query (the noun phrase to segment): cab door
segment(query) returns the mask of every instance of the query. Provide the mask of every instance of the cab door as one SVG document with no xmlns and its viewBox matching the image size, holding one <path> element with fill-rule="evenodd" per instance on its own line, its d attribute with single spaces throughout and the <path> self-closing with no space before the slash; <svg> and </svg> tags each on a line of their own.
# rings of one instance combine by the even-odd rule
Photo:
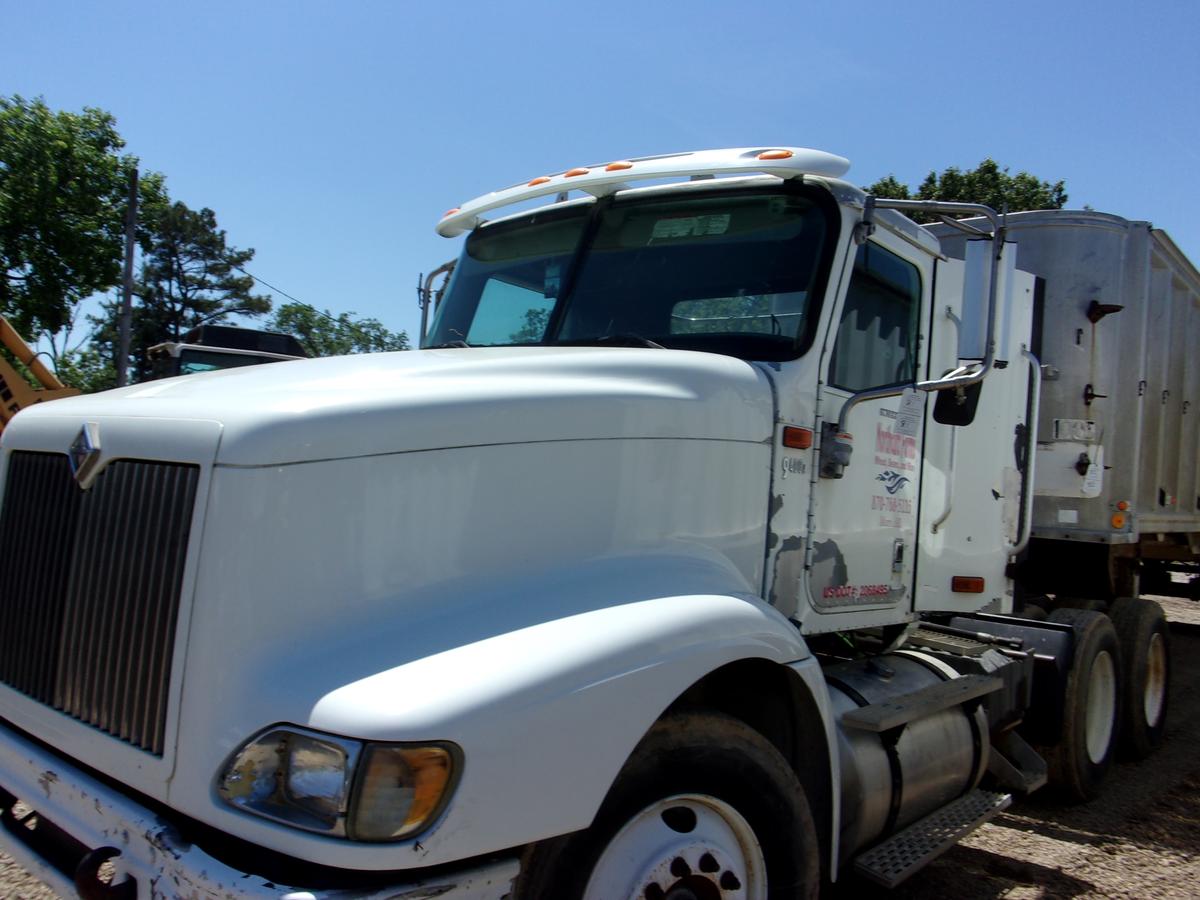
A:
<svg viewBox="0 0 1200 900">
<path fill-rule="evenodd" d="M 911 612 L 923 441 L 925 394 L 909 390 L 905 395 L 862 401 L 850 409 L 841 440 L 853 447 L 849 462 L 835 478 L 825 471 L 813 485 L 807 569 L 811 613 L 804 624 L 806 632 L 823 631 L 902 621 Z M 857 247 L 842 309 L 833 319 L 825 345 L 819 400 L 820 422 L 836 423 L 848 398 L 862 391 L 911 384 L 918 378 L 922 344 L 921 325 L 929 299 L 931 279 L 922 276 L 922 264 L 929 272 L 933 259 L 881 229 L 877 236 Z"/>
</svg>

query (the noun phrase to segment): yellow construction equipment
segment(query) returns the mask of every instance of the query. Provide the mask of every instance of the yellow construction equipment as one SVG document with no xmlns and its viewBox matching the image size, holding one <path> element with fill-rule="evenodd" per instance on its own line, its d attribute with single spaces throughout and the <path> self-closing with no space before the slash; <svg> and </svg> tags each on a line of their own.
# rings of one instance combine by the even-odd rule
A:
<svg viewBox="0 0 1200 900">
<path fill-rule="evenodd" d="M 4 317 L 0 315 L 0 341 L 20 363 L 24 365 L 41 387 L 34 387 L 0 354 L 0 433 L 10 419 L 24 407 L 41 402 L 79 394 L 80 390 L 64 386 L 53 372 L 45 366 L 35 353 Z"/>
</svg>

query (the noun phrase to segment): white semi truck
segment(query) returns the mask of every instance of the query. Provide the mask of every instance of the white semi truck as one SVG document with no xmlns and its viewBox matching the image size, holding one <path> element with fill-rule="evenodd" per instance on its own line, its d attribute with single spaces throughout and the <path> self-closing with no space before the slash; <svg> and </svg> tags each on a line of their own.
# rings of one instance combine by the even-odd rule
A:
<svg viewBox="0 0 1200 900">
<path fill-rule="evenodd" d="M 1053 272 L 1023 269 L 1005 218 L 977 206 L 873 199 L 842 179 L 847 161 L 827 153 L 788 147 L 721 150 L 619 161 L 541 176 L 447 212 L 438 230 L 468 238 L 421 351 L 278 364 L 151 383 L 22 411 L 4 432 L 0 483 L 0 805 L 5 849 L 60 892 L 90 897 L 811 898 L 822 884 L 852 871 L 894 885 L 1019 795 L 1051 782 L 1069 800 L 1100 791 L 1118 747 L 1143 756 L 1162 740 L 1168 691 L 1168 633 L 1160 609 L 1134 597 L 1114 596 L 1151 551 L 1124 536 L 1164 515 L 1124 488 L 1125 421 L 1056 410 L 1050 386 L 1078 378 L 1071 353 L 1056 354 L 1098 294 L 1054 293 Z M 1101 580 L 1074 556 L 1057 572 L 1040 542 L 1131 547 Z M 1196 328 L 1196 273 L 1178 253 L 1169 260 L 1173 311 Z M 1146 545 L 1194 555 L 1196 521 L 1183 515 Z M 903 211 L 977 217 L 941 241 Z M 1189 418 L 1178 490 L 1195 491 L 1195 426 Z M 1110 398 L 1129 385 L 1127 367 L 1083 381 Z"/>
</svg>

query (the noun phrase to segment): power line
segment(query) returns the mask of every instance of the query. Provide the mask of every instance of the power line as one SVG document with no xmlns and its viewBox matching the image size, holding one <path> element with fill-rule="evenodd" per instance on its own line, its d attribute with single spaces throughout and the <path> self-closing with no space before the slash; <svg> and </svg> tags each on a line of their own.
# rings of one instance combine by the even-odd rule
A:
<svg viewBox="0 0 1200 900">
<path fill-rule="evenodd" d="M 233 265 L 232 267 L 272 291 L 283 296 L 317 315 L 326 319 L 340 327 L 347 328 L 369 342 L 372 336 L 347 319 L 338 318 L 303 301 L 262 279 L 239 266 Z"/>
<path fill-rule="evenodd" d="M 269 283 L 239 266 L 234 265 L 233 268 L 273 291 L 284 296 L 289 299 L 314 312 L 332 319 L 333 317 L 327 313 L 321 311 L 277 287 Z"/>
</svg>

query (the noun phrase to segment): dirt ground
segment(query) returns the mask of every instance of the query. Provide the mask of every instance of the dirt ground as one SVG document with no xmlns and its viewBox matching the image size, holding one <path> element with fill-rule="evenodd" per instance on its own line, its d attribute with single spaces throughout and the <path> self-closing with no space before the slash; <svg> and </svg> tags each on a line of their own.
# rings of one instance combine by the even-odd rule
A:
<svg viewBox="0 0 1200 900">
<path fill-rule="evenodd" d="M 1101 799 L 1085 806 L 1065 807 L 1037 796 L 1020 801 L 894 891 L 885 891 L 858 881 L 843 882 L 833 895 L 847 900 L 865 898 L 896 900 L 935 897 L 951 900 L 1055 900 L 1067 898 L 1200 898 L 1200 693 L 1200 603 L 1156 597 L 1173 622 L 1172 645 L 1171 723 L 1166 744 L 1147 764 L 1117 764 Z M 52 900 L 57 896 L 0 853 L 0 898 Z"/>
</svg>

